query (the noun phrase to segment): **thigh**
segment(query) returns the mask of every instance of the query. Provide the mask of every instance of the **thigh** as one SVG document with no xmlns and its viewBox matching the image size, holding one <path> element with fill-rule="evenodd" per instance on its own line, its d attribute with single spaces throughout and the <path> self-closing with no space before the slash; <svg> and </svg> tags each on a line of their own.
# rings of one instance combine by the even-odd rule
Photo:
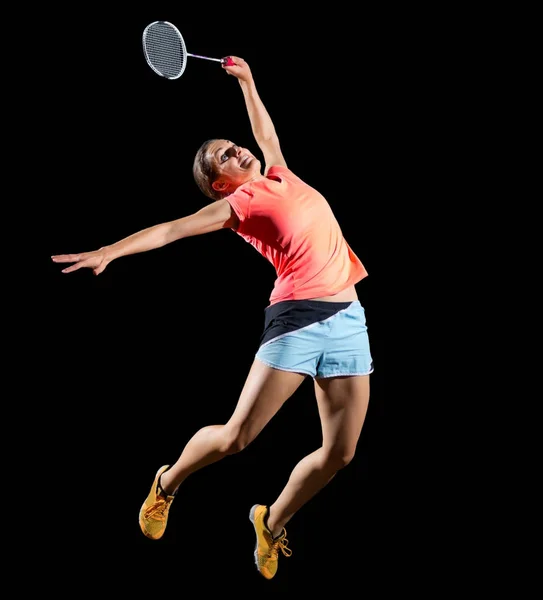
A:
<svg viewBox="0 0 543 600">
<path fill-rule="evenodd" d="M 266 365 L 257 359 L 255 359 L 249 372 L 236 407 L 227 425 L 243 431 L 248 442 L 254 439 L 305 379 L 306 375 L 276 369 Z"/>
<path fill-rule="evenodd" d="M 369 375 L 373 370 L 373 364 L 364 310 L 359 301 L 351 303 L 347 309 L 341 311 L 328 321 L 329 331 L 326 337 L 326 344 L 318 363 L 316 378 L 327 378 L 345 376 L 360 376 Z"/>
<path fill-rule="evenodd" d="M 323 435 L 323 445 L 325 449 L 333 449 L 346 455 L 353 455 L 361 432 L 366 415 L 369 401 L 370 389 L 370 378 L 368 374 L 364 376 L 334 377 L 315 380 L 315 390 Z"/>
</svg>

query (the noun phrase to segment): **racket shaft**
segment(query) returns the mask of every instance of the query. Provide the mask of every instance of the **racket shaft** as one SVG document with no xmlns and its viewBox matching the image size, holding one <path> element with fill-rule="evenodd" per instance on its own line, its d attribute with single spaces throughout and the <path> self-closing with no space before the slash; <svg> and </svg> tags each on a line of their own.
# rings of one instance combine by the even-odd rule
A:
<svg viewBox="0 0 543 600">
<path fill-rule="evenodd" d="M 193 54 L 187 53 L 187 56 L 203 59 L 208 60 L 219 62 L 223 62 L 223 60 L 222 59 L 212 58 L 204 56 Z"/>
</svg>

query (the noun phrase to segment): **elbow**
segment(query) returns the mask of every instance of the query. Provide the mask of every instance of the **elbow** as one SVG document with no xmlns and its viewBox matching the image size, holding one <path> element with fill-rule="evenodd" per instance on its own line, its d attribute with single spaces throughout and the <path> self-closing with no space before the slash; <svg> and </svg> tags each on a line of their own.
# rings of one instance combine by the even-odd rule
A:
<svg viewBox="0 0 543 600">
<path fill-rule="evenodd" d="M 269 145 L 271 143 L 277 142 L 278 138 L 273 127 L 269 130 L 267 130 L 259 132 L 258 137 L 259 142 Z"/>
<path fill-rule="evenodd" d="M 179 223 L 173 223 L 165 234 L 165 244 L 171 243 L 185 237 L 186 234 L 185 227 L 183 227 L 183 224 L 178 222 Z"/>
</svg>

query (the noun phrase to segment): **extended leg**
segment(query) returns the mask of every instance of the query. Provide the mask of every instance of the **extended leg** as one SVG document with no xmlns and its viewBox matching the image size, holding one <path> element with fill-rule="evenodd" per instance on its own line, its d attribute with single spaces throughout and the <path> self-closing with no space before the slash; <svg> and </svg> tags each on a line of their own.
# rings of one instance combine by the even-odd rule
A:
<svg viewBox="0 0 543 600">
<path fill-rule="evenodd" d="M 305 375 L 277 370 L 267 366 L 256 359 L 251 368 L 234 412 L 226 424 L 207 426 L 196 432 L 186 445 L 176 463 L 161 476 L 161 487 L 171 495 L 190 474 L 231 454 L 241 451 L 254 439 L 305 379 Z"/>
<path fill-rule="evenodd" d="M 295 466 L 285 487 L 274 503 L 269 507 L 268 526 L 274 536 L 278 536 L 292 516 L 334 477 L 338 470 L 346 466 L 353 458 L 365 418 L 369 400 L 369 376 L 356 376 L 315 380 L 315 390 L 322 427 L 323 443 L 319 449 L 304 458 Z"/>
</svg>

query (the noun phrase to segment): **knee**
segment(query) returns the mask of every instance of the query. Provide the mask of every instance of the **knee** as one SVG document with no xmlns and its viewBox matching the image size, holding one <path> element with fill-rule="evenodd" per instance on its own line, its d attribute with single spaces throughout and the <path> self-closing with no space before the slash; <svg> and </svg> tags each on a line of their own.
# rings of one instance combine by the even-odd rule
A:
<svg viewBox="0 0 543 600">
<path fill-rule="evenodd" d="M 350 450 L 343 448 L 333 448 L 327 453 L 326 458 L 326 462 L 329 468 L 331 468 L 336 471 L 342 469 L 348 465 L 353 459 L 355 454 L 355 450 Z"/>
<path fill-rule="evenodd" d="M 242 428 L 237 428 L 233 429 L 227 429 L 224 433 L 223 442 L 221 450 L 224 454 L 229 455 L 241 452 L 241 451 L 247 447 L 252 440 Z"/>
</svg>

